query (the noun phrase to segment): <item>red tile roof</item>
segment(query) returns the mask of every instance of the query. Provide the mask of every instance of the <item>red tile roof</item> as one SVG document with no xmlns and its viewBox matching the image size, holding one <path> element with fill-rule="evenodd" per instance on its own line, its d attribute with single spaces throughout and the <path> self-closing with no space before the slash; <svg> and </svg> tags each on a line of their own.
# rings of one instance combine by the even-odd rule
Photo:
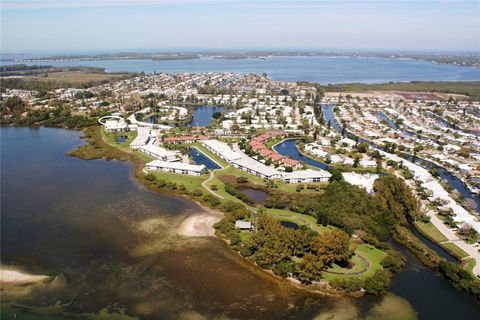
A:
<svg viewBox="0 0 480 320">
<path fill-rule="evenodd" d="M 288 158 L 285 158 L 281 161 L 286 165 L 291 166 L 293 167 L 299 164 L 300 162 L 296 160 Z"/>
<path fill-rule="evenodd" d="M 277 153 L 273 153 L 268 157 L 274 161 L 281 161 L 284 157 Z"/>
<path fill-rule="evenodd" d="M 259 149 L 259 153 L 263 156 L 266 157 L 272 154 L 273 152 L 271 150 L 264 148 L 260 150 Z"/>
</svg>

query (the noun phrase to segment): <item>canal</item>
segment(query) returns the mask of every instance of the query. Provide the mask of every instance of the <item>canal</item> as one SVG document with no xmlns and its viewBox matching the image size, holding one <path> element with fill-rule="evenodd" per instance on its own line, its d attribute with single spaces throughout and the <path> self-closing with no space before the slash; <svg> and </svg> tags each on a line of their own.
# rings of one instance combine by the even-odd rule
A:
<svg viewBox="0 0 480 320">
<path fill-rule="evenodd" d="M 476 195 L 469 190 L 465 183 L 456 177 L 455 174 L 436 164 L 430 161 L 413 157 L 412 155 L 408 155 L 407 159 L 429 170 L 435 169 L 441 178 L 449 183 L 451 187 L 464 197 L 468 206 L 480 214 L 480 196 Z M 338 122 L 335 117 L 332 104 L 320 104 L 325 117 L 331 123 L 331 127 L 340 132 L 342 131 L 342 127 Z M 359 137 L 359 141 L 364 141 L 375 148 L 385 151 L 383 147 L 372 143 Z M 347 132 L 351 136 L 355 136 L 353 133 Z"/>
</svg>

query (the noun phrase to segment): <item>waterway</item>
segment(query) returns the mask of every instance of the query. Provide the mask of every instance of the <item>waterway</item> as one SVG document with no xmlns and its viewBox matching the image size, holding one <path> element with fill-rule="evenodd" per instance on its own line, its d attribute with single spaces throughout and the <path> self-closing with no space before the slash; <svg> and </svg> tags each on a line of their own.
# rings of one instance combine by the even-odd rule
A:
<svg viewBox="0 0 480 320">
<path fill-rule="evenodd" d="M 274 151 L 284 156 L 287 156 L 295 160 L 303 162 L 307 164 L 327 171 L 329 167 L 328 164 L 314 160 L 301 154 L 298 150 L 296 145 L 297 141 L 296 139 L 286 139 L 281 142 L 273 147 Z"/>
<path fill-rule="evenodd" d="M 366 83 L 382 83 L 394 81 L 406 82 L 415 80 L 432 81 L 465 81 L 480 80 L 480 69 L 475 68 L 441 64 L 417 60 L 372 59 L 335 57 L 274 57 L 265 59 L 213 59 L 207 58 L 191 60 L 176 60 L 164 61 L 142 60 L 114 60 L 92 61 L 61 61 L 24 63 L 28 65 L 40 64 L 60 67 L 71 66 L 87 66 L 104 68 L 109 72 L 119 72 L 123 71 L 152 73 L 157 72 L 179 73 L 188 72 L 232 72 L 261 74 L 266 73 L 271 79 L 283 81 L 307 81 L 325 84 L 332 83 L 347 83 L 351 82 Z M 2 64 L 11 64 L 3 61 Z"/>
<path fill-rule="evenodd" d="M 451 172 L 429 161 L 416 158 L 414 160 L 413 156 L 408 156 L 407 160 L 414 162 L 419 165 L 427 169 L 435 169 L 441 178 L 449 183 L 452 188 L 457 191 L 464 197 L 468 206 L 475 211 L 480 214 L 480 196 L 477 195 L 471 192 L 466 185 Z M 341 133 L 342 128 L 334 116 L 333 105 L 329 104 L 322 104 L 321 107 L 323 111 L 325 118 L 331 123 L 331 127 L 335 130 Z M 366 141 L 372 146 L 379 149 L 383 150 L 382 146 L 375 145 L 363 139 L 359 138 L 359 141 Z M 349 133 L 349 135 L 354 136 L 353 134 Z"/>
<path fill-rule="evenodd" d="M 135 317 L 143 319 L 187 319 L 216 318 L 259 319 L 328 319 L 341 315 L 349 319 L 373 318 L 382 319 L 392 315 L 402 319 L 414 319 L 412 305 L 420 319 L 477 319 L 480 312 L 480 304 L 452 287 L 443 279 L 422 265 L 405 251 L 408 260 L 407 269 L 398 275 L 389 294 L 384 297 L 367 297 L 359 299 L 321 297 L 298 290 L 258 269 L 229 250 L 223 242 L 215 238 L 185 238 L 176 235 L 176 227 L 186 216 L 205 210 L 189 200 L 150 192 L 135 180 L 131 164 L 104 160 L 85 161 L 68 157 L 64 153 L 83 143 L 80 132 L 46 128 L 1 128 L 1 260 L 2 264 L 19 266 L 28 272 L 57 277 L 57 281 L 16 297 L 2 291 L 1 313 L 3 319 L 17 318 L 39 319 L 92 318 L 102 312 L 102 319 L 123 312 L 124 318 Z"/>
</svg>

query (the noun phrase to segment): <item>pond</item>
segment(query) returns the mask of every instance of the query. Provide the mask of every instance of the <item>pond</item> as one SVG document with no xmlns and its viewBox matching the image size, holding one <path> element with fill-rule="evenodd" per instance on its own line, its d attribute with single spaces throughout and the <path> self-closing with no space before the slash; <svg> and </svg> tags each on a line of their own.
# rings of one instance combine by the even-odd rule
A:
<svg viewBox="0 0 480 320">
<path fill-rule="evenodd" d="M 189 149 L 189 153 L 194 162 L 198 165 L 203 164 L 207 169 L 214 170 L 221 169 L 221 166 L 220 166 L 215 162 L 203 153 L 197 149 L 193 147 Z"/>
<path fill-rule="evenodd" d="M 288 228 L 296 230 L 299 229 L 299 225 L 293 222 L 284 220 L 281 220 L 280 223 L 282 226 Z"/>
<path fill-rule="evenodd" d="M 125 143 L 127 141 L 128 137 L 123 135 L 119 136 L 118 135 L 115 139 L 116 142 L 121 143 Z"/>
<path fill-rule="evenodd" d="M 261 190 L 252 188 L 242 188 L 238 190 L 245 194 L 253 200 L 257 204 L 264 204 L 269 197 L 268 193 L 265 192 Z"/>
<path fill-rule="evenodd" d="M 211 122 L 214 114 L 218 112 L 222 113 L 223 111 L 224 113 L 225 107 L 223 106 L 216 106 L 207 105 L 203 106 L 198 106 L 194 107 L 194 109 L 193 116 L 191 122 L 187 125 L 192 126 L 208 126 Z"/>
</svg>

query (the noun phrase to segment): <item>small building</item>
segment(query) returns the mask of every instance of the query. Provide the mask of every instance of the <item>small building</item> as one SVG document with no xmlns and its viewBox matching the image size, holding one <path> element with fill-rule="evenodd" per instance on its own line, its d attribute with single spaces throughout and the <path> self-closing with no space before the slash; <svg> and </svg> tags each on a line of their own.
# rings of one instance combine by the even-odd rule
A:
<svg viewBox="0 0 480 320">
<path fill-rule="evenodd" d="M 250 221 L 246 221 L 238 220 L 235 223 L 235 228 L 237 228 L 241 230 L 252 230 L 252 223 Z"/>
<path fill-rule="evenodd" d="M 106 132 L 120 132 L 127 131 L 128 129 L 128 127 L 126 123 L 125 122 L 113 121 L 106 121 L 104 128 Z"/>
</svg>

